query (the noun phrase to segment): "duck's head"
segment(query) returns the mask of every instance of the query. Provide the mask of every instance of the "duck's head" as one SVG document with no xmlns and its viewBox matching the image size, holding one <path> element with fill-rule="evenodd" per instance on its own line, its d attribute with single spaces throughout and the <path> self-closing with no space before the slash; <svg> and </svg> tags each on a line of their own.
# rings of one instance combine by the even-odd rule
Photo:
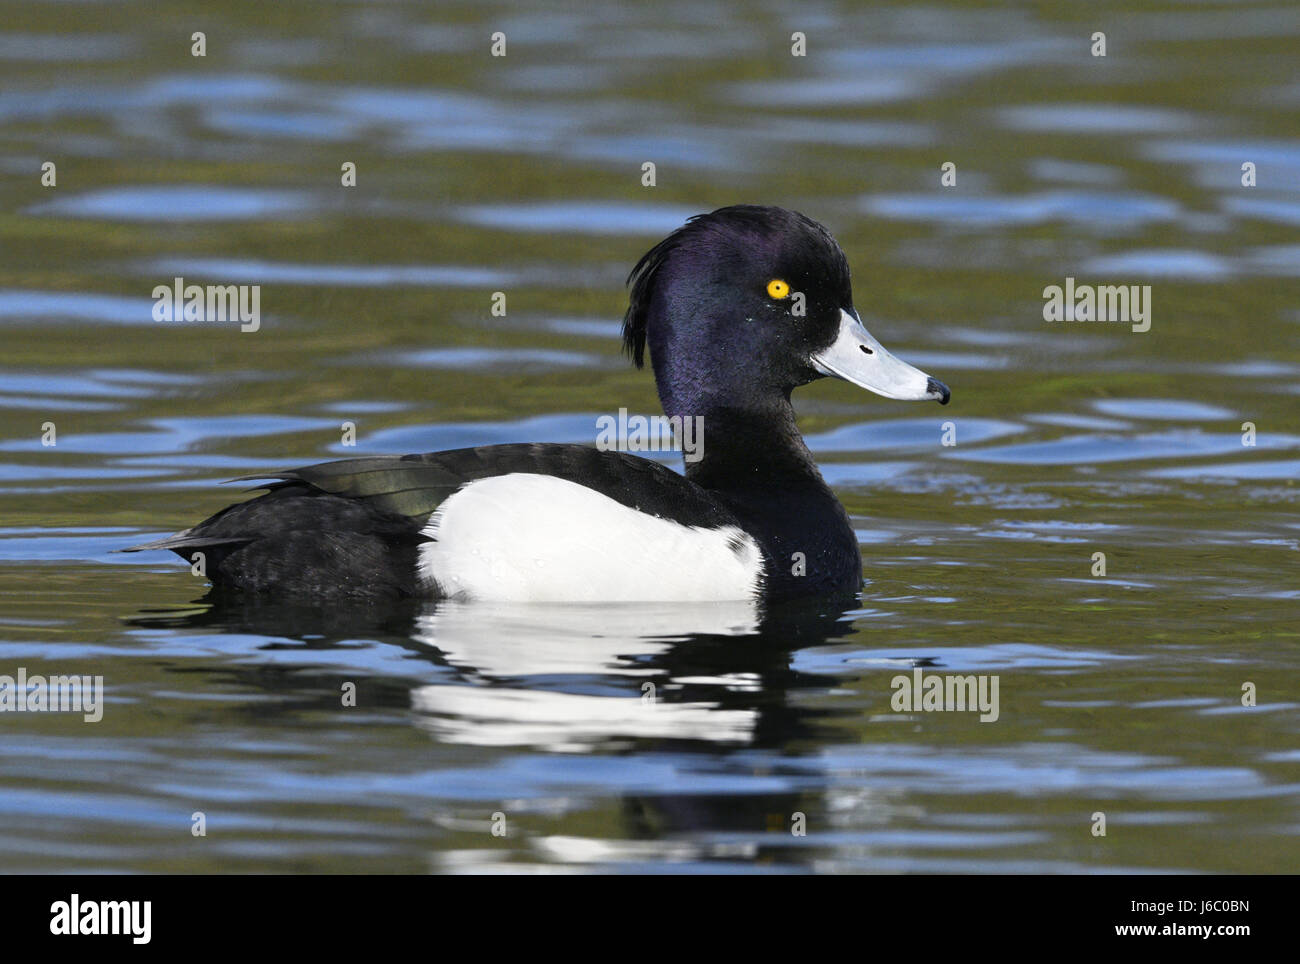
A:
<svg viewBox="0 0 1300 964">
<path fill-rule="evenodd" d="M 828 375 L 837 377 L 891 399 L 949 401 L 947 386 L 889 353 L 864 327 L 853 304 L 848 264 L 842 249 L 822 225 L 798 213 L 775 207 L 739 205 L 694 217 L 643 256 L 629 276 L 631 295 L 623 330 L 625 347 L 640 368 L 648 345 L 662 403 L 669 414 L 700 414 L 714 408 L 762 408 L 767 402 L 788 398 L 794 388 Z"/>
</svg>

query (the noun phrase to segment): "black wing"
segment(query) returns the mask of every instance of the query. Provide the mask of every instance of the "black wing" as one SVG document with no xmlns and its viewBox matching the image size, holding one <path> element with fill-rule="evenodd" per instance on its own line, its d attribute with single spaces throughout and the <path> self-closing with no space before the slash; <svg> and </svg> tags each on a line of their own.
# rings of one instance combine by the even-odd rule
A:
<svg viewBox="0 0 1300 964">
<path fill-rule="evenodd" d="M 125 550 L 168 549 L 191 561 L 196 551 L 204 554 L 208 575 L 216 586 L 252 591 L 276 591 L 335 595 L 342 593 L 414 595 L 417 546 L 428 538 L 421 531 L 441 503 L 467 483 L 479 479 L 517 473 L 549 475 L 581 484 L 633 509 L 691 526 L 714 527 L 738 524 L 736 518 L 711 493 L 663 465 L 636 456 L 570 444 L 508 444 L 404 456 L 383 456 L 336 461 L 243 479 L 274 479 L 260 497 L 230 506 L 193 527 L 168 537 Z"/>
<path fill-rule="evenodd" d="M 328 494 L 356 501 L 390 515 L 406 518 L 421 527 L 445 499 L 471 480 L 518 473 L 548 475 L 581 484 L 631 508 L 687 525 L 712 527 L 737 523 L 734 517 L 713 494 L 661 464 L 637 456 L 573 444 L 534 443 L 485 446 L 417 455 L 363 458 L 323 463 L 287 472 L 249 478 L 274 478 L 282 485 L 305 485 Z"/>
</svg>

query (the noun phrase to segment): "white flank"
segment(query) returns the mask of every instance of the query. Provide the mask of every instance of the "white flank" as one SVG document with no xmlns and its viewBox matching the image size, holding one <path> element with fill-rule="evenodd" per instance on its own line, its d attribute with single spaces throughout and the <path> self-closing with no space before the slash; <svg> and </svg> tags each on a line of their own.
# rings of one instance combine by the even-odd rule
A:
<svg viewBox="0 0 1300 964">
<path fill-rule="evenodd" d="M 427 586 L 436 583 L 443 595 L 457 599 L 586 602 L 743 600 L 758 592 L 762 570 L 762 555 L 752 537 L 735 527 L 712 529 L 686 526 L 637 511 L 577 483 L 546 475 L 516 473 L 473 481 L 445 500 L 422 531 L 433 540 L 421 547 L 418 563 L 420 578 Z"/>
</svg>

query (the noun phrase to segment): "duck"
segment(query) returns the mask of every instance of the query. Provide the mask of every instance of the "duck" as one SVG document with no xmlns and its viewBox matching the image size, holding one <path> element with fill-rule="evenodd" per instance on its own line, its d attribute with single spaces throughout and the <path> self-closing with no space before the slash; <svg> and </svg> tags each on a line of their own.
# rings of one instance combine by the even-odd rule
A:
<svg viewBox="0 0 1300 964">
<path fill-rule="evenodd" d="M 864 569 L 850 517 L 822 476 L 796 424 L 792 392 L 821 378 L 839 378 L 888 399 L 950 401 L 948 386 L 890 353 L 865 327 L 854 304 L 848 259 L 829 231 L 814 219 L 781 207 L 743 204 L 693 216 L 642 256 L 628 275 L 629 298 L 622 328 L 623 347 L 638 370 L 649 360 L 666 419 L 694 420 L 701 430 L 683 472 L 615 447 L 545 442 L 489 445 L 421 454 L 351 458 L 234 480 L 256 482 L 258 494 L 178 533 L 122 551 L 169 550 L 203 569 L 216 594 L 303 601 L 429 599 L 578 603 L 781 601 L 861 591 Z"/>
</svg>

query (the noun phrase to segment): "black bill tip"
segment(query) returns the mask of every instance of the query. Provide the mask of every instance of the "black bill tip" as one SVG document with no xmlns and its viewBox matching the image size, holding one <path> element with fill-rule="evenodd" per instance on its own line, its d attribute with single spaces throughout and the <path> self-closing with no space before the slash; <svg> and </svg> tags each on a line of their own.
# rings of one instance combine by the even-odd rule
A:
<svg viewBox="0 0 1300 964">
<path fill-rule="evenodd" d="M 927 382 L 927 391 L 932 395 L 936 395 L 941 405 L 947 405 L 950 399 L 951 395 L 950 391 L 945 384 L 931 377 Z"/>
</svg>

